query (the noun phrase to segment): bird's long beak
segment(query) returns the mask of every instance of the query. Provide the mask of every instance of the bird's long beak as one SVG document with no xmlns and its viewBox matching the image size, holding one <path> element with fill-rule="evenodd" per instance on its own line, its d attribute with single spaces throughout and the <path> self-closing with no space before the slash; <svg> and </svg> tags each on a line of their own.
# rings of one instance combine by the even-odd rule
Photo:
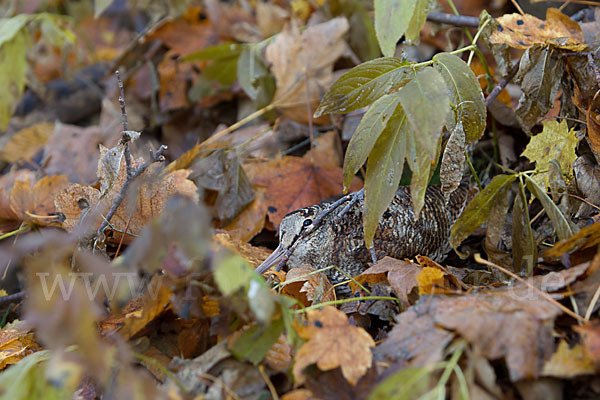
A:
<svg viewBox="0 0 600 400">
<path fill-rule="evenodd" d="M 285 253 L 285 249 L 283 247 L 281 242 L 275 250 L 274 250 L 272 254 L 267 257 L 263 262 L 263 263 L 258 266 L 255 271 L 261 274 L 267 271 L 271 268 L 279 263 L 283 257 Z"/>
</svg>

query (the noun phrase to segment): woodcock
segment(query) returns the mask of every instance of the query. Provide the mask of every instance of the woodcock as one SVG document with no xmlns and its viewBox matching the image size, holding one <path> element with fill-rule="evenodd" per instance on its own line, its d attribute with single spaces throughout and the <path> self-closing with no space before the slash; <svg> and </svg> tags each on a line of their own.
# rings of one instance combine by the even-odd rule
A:
<svg viewBox="0 0 600 400">
<path fill-rule="evenodd" d="M 358 275 L 368 267 L 368 262 L 372 261 L 372 253 L 365 246 L 362 223 L 363 196 L 354 193 L 354 202 L 346 204 L 333 205 L 337 210 L 332 210 L 319 221 L 314 220 L 321 214 L 332 207 L 333 203 L 324 203 L 303 208 L 292 212 L 285 216 L 279 227 L 279 246 L 256 270 L 261 274 L 287 258 L 286 265 L 290 268 L 307 265 L 317 269 L 335 265 L 351 276 Z M 380 259 L 387 255 L 399 259 L 425 255 L 440 262 L 451 249 L 449 242 L 450 229 L 471 197 L 469 187 L 463 183 L 446 200 L 440 186 L 429 186 L 426 191 L 424 206 L 418 218 L 415 217 L 408 187 L 400 187 L 389 207 L 383 215 L 375 234 L 373 245 L 375 258 Z M 335 269 L 329 269 L 326 273 L 332 284 L 349 279 Z M 341 215 L 339 211 L 349 206 L 350 205 Z"/>
</svg>

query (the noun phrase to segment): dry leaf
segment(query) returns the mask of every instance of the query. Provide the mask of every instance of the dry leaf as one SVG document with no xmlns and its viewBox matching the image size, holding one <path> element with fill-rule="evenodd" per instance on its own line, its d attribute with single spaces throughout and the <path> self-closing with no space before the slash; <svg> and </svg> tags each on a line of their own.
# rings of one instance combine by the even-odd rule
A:
<svg viewBox="0 0 600 400">
<path fill-rule="evenodd" d="M 231 250 L 240 256 L 255 268 L 259 265 L 270 255 L 271 251 L 265 248 L 253 246 L 233 237 L 227 232 L 218 230 L 213 239 L 215 243 L 216 243 Z"/>
<path fill-rule="evenodd" d="M 278 226 L 285 215 L 300 208 L 316 204 L 327 198 L 340 195 L 342 191 L 342 168 L 323 167 L 313 164 L 306 158 L 287 156 L 279 160 L 243 165 L 253 185 L 266 187 L 267 216 L 273 225 Z M 360 180 L 355 178 L 349 190 L 354 191 L 360 189 Z"/>
<path fill-rule="evenodd" d="M 40 150 L 44 147 L 54 130 L 54 123 L 43 122 L 35 124 L 15 133 L 5 145 L 0 153 L 0 157 L 1 159 L 10 163 L 19 160 L 29 160 Z"/>
<path fill-rule="evenodd" d="M 308 340 L 297 352 L 293 369 L 293 374 L 297 385 L 303 384 L 305 377 L 302 371 L 308 366 L 315 363 L 320 370 L 325 371 L 340 367 L 345 378 L 350 384 L 354 384 L 367 372 L 372 362 L 372 356 L 370 348 L 375 346 L 373 339 L 364 329 L 350 325 L 349 321 L 344 313 L 330 306 L 307 311 L 308 319 L 307 325 L 299 326 L 297 330 L 300 337 Z"/>
<path fill-rule="evenodd" d="M 283 293 L 300 301 L 306 306 L 316 303 L 320 303 L 335 300 L 335 292 L 332 285 L 327 278 L 324 272 L 314 273 L 316 270 L 309 266 L 302 266 L 291 269 L 287 274 L 282 291 Z M 304 276 L 312 273 L 312 275 Z"/>
<path fill-rule="evenodd" d="M 114 233 L 109 239 L 116 242 L 120 241 L 122 231 L 134 234 L 139 233 L 148 221 L 161 213 L 169 197 L 176 194 L 184 196 L 198 202 L 197 188 L 193 182 L 187 179 L 189 170 L 176 170 L 166 175 L 157 173 L 155 163 L 133 181 L 124 200 L 112 218 L 111 225 L 115 228 Z M 125 158 L 120 156 L 118 146 L 112 149 L 101 148 L 101 157 L 98 163 L 98 177 L 105 193 L 92 187 L 75 184 L 70 185 L 56 196 L 55 202 L 56 208 L 66 216 L 63 226 L 66 230 L 73 231 L 78 224 L 83 209 L 89 217 L 86 222 L 92 227 L 99 227 L 103 217 L 108 211 L 113 201 L 120 191 L 126 180 Z M 132 168 L 136 168 L 143 163 L 143 159 L 132 160 Z M 120 168 L 115 176 L 115 161 L 119 162 Z M 131 235 L 125 235 L 125 243 L 131 241 Z"/>
<path fill-rule="evenodd" d="M 40 349 L 35 340 L 34 334 L 30 328 L 23 322 L 17 320 L 1 329 L 0 332 L 0 370 L 2 370 L 9 365 L 16 363 L 26 356 Z"/>
<path fill-rule="evenodd" d="M 269 367 L 275 371 L 280 372 L 286 372 L 291 364 L 293 348 L 292 348 L 285 335 L 282 334 L 265 355 L 264 361 Z"/>
<path fill-rule="evenodd" d="M 556 377 L 566 379 L 575 377 L 580 375 L 593 374 L 595 373 L 594 361 L 586 352 L 584 348 L 580 345 L 569 346 L 566 341 L 562 340 L 559 344 L 557 349 L 550 360 L 545 363 L 543 370 L 543 375 Z"/>
<path fill-rule="evenodd" d="M 416 277 L 416 280 L 418 284 L 419 290 L 420 295 L 429 294 L 444 293 L 448 291 L 442 288 L 445 286 L 444 275 L 443 271 L 437 268 L 431 267 L 425 267 L 420 271 Z"/>
<path fill-rule="evenodd" d="M 15 182 L 10 194 L 10 207 L 19 220 L 28 222 L 32 222 L 38 225 L 46 225 L 57 221 L 54 202 L 55 196 L 62 192 L 68 184 L 68 180 L 67 176 L 61 175 L 51 176 L 47 176 L 41 179 L 36 183 L 32 187 L 29 180 Z"/>
<path fill-rule="evenodd" d="M 597 320 L 593 322 L 590 322 L 582 326 L 576 326 L 574 329 L 581 334 L 582 338 L 583 346 L 585 350 L 587 355 L 593 358 L 596 363 L 600 363 L 600 324 Z"/>
<path fill-rule="evenodd" d="M 308 118 L 306 104 L 310 95 L 311 115 L 315 110 L 322 96 L 333 80 L 333 64 L 342 55 L 344 48 L 343 36 L 349 28 L 348 21 L 342 16 L 317 25 L 309 26 L 302 33 L 295 25 L 289 26 L 276 36 L 266 49 L 266 58 L 272 65 L 271 70 L 276 80 L 277 87 L 273 100 L 284 115 L 298 122 L 307 122 Z M 307 96 L 307 85 L 309 93 Z"/>
<path fill-rule="evenodd" d="M 506 14 L 496 20 L 500 25 L 490 38 L 490 42 L 496 44 L 505 44 L 511 47 L 519 49 L 526 49 L 535 44 L 549 44 L 564 49 L 575 51 L 584 51 L 587 47 L 584 43 L 584 38 L 579 24 L 560 12 L 559 10 L 552 8 L 547 8 L 546 21 L 543 21 L 529 14 Z"/>
</svg>

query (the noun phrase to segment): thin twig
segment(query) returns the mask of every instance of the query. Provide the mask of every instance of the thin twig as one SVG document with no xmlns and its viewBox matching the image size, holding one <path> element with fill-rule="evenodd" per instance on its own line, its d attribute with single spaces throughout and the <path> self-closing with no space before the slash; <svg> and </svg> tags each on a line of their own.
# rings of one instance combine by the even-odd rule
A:
<svg viewBox="0 0 600 400">
<path fill-rule="evenodd" d="M 26 297 L 26 293 L 25 291 L 22 291 L 8 295 L 0 297 L 0 307 L 4 307 L 4 306 L 12 303 L 16 303 L 21 301 Z"/>
<path fill-rule="evenodd" d="M 581 322 L 585 322 L 585 319 L 572 311 L 554 299 L 549 295 L 535 286 L 520 277 L 507 269 L 496 264 L 490 261 L 481 258 L 480 254 L 476 253 L 474 256 L 475 261 L 481 264 L 483 264 L 499 270 L 515 279 L 524 284 L 535 291 L 546 300 L 550 302 L 557 307 L 566 314 Z"/>
<path fill-rule="evenodd" d="M 163 153 L 168 147 L 162 144 L 156 152 L 150 151 L 150 159 L 145 162 L 133 171 L 131 176 L 128 175 L 122 187 L 117 195 L 114 199 L 112 204 L 105 218 L 97 232 L 98 237 L 102 235 L 104 231 L 108 226 L 110 221 L 125 198 L 125 196 L 130 185 L 133 180 L 140 175 L 154 162 L 161 162 L 165 160 Z"/>
<path fill-rule="evenodd" d="M 455 26 L 460 27 L 470 27 L 477 28 L 479 24 L 479 19 L 476 17 L 450 14 L 438 12 L 430 12 L 427 17 L 427 21 L 432 22 L 441 23 Z"/>
<path fill-rule="evenodd" d="M 512 79 L 518 71 L 519 63 L 516 63 L 511 69 L 508 74 L 508 76 L 499 83 L 494 88 L 487 97 L 485 101 L 488 108 L 492 101 L 496 99 L 496 98 Z"/>
<path fill-rule="evenodd" d="M 127 174 L 127 178 L 133 173 L 132 169 L 131 154 L 129 146 L 130 138 L 129 134 L 127 134 L 128 130 L 128 120 L 126 110 L 124 90 L 124 85 L 122 81 L 118 70 L 116 70 L 115 73 L 117 80 L 118 85 L 120 92 L 118 100 L 121 111 L 122 127 L 123 127 L 121 135 L 121 143 L 124 147 L 124 154 L 126 166 Z"/>
</svg>

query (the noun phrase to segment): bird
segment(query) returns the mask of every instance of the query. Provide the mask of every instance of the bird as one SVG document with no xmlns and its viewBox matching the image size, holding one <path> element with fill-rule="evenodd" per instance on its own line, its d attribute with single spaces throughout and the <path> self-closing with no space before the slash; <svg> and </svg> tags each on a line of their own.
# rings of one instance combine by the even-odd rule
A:
<svg viewBox="0 0 600 400">
<path fill-rule="evenodd" d="M 277 264 L 284 263 L 290 268 L 308 265 L 316 269 L 320 269 L 335 265 L 345 273 L 335 269 L 329 269 L 325 272 L 330 281 L 335 285 L 348 280 L 348 276 L 356 276 L 369 267 L 369 262 L 375 262 L 385 256 L 401 259 L 423 254 L 435 261 L 442 261 L 451 249 L 449 241 L 451 228 L 474 193 L 468 184 L 463 183 L 449 195 L 445 195 L 440 185 L 431 185 L 426 189 L 424 205 L 419 215 L 415 215 L 409 187 L 400 186 L 391 203 L 381 218 L 375 233 L 372 248 L 368 249 L 365 243 L 362 222 L 362 212 L 364 204 L 364 194 L 362 190 L 347 196 L 335 202 L 327 202 L 302 208 L 289 213 L 282 220 L 279 227 L 279 245 L 273 252 L 255 271 L 262 274 Z M 336 287 L 336 294 L 348 294 L 348 285 L 340 285 Z"/>
</svg>

